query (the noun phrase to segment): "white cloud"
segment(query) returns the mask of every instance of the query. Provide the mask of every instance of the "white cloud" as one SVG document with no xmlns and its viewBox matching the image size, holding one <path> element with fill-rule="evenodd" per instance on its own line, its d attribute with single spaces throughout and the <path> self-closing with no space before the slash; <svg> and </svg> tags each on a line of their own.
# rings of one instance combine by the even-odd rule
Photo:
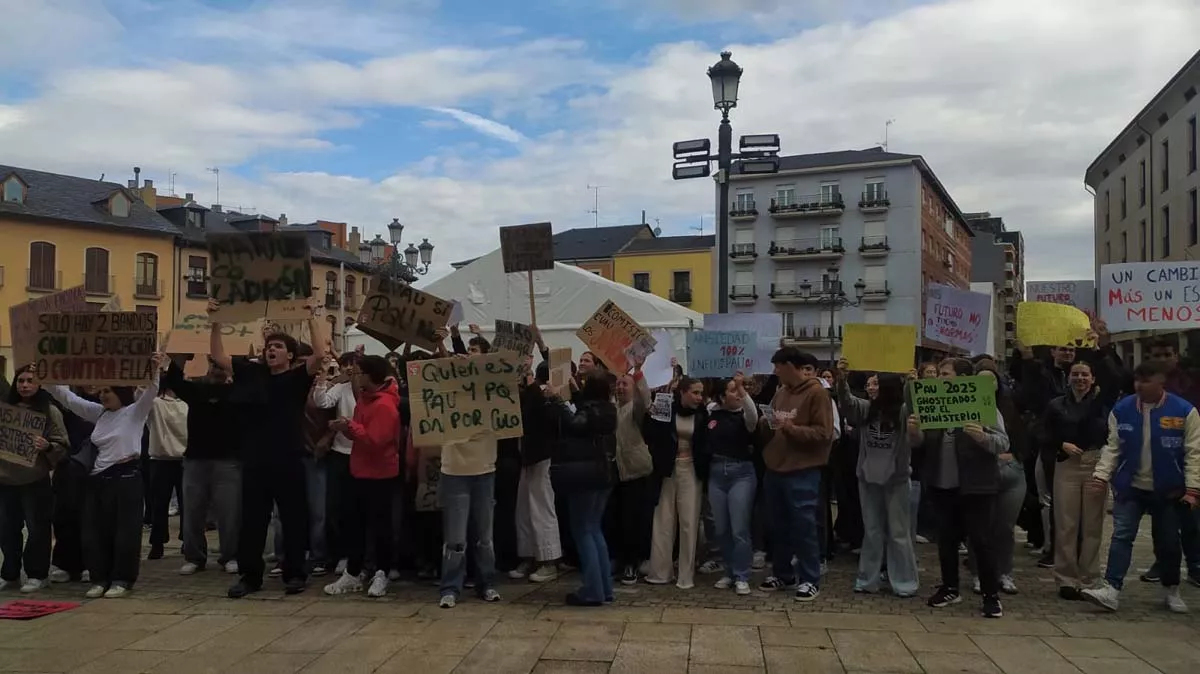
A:
<svg viewBox="0 0 1200 674">
<path fill-rule="evenodd" d="M 455 108 L 433 107 L 432 110 L 445 114 L 455 119 L 464 125 L 482 134 L 514 144 L 522 142 L 524 138 L 519 132 L 512 128 L 493 120 Z"/>
<path fill-rule="evenodd" d="M 266 213 L 287 212 L 292 222 L 320 218 L 352 222 L 373 235 L 398 216 L 414 238 L 431 237 L 439 266 L 492 249 L 497 225 L 552 219 L 558 229 L 591 224 L 589 184 L 601 184 L 601 224 L 634 223 L 643 209 L 679 234 L 713 208 L 712 183 L 670 181 L 671 141 L 715 136 L 717 121 L 705 72 L 722 46 L 684 43 L 650 45 L 636 64 L 595 64 L 583 43 L 545 38 L 499 50 L 444 46 L 426 50 L 381 52 L 362 62 L 341 62 L 328 55 L 297 60 L 266 58 L 256 67 L 168 62 L 154 68 L 62 71 L 48 80 L 38 98 L 0 108 L 0 144 L 5 162 L 90 175 L 140 164 L 149 178 L 176 171 L 179 190 L 209 196 L 212 182 L 202 167 L 250 162 L 265 151 L 324 144 L 327 131 L 356 124 L 355 108 L 411 107 L 486 111 L 474 128 L 504 136 L 519 119 L 537 119 L 539 132 L 514 139 L 515 154 L 490 155 L 471 145 L 445 147 L 378 180 L 321 173 L 280 173 L 257 179 L 222 171 L 222 201 L 255 204 Z M 1193 0 L 1054 0 L 948 0 L 905 10 L 870 22 L 842 21 L 782 37 L 747 39 L 730 47 L 745 71 L 740 107 L 734 111 L 735 133 L 778 132 L 788 153 L 867 147 L 881 141 L 885 120 L 892 118 L 891 150 L 923 154 L 964 210 L 989 210 L 1026 234 L 1029 278 L 1083 278 L 1092 273 L 1091 198 L 1082 188 L 1083 169 L 1191 54 L 1200 8 Z M 586 92 L 564 102 L 554 95 L 564 87 Z"/>
</svg>

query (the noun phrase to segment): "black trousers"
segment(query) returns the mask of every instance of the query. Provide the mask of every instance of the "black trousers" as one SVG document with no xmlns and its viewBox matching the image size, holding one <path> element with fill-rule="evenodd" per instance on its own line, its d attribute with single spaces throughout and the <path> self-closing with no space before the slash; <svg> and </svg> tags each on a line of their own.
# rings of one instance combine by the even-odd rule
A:
<svg viewBox="0 0 1200 674">
<path fill-rule="evenodd" d="M 836 540 L 846 546 L 852 549 L 861 547 L 864 533 L 864 527 L 858 486 L 857 469 L 859 446 L 857 434 L 852 434 L 841 439 L 835 446 L 835 452 L 831 459 L 833 495 L 837 502 L 837 514 L 834 530 Z"/>
<path fill-rule="evenodd" d="M 183 520 L 184 501 L 182 488 L 183 460 L 152 459 L 148 462 L 150 469 L 150 496 L 149 501 L 151 524 L 150 542 L 152 546 L 161 546 L 170 540 L 169 517 L 170 503 L 173 493 L 177 499 L 181 524 Z M 182 523 L 178 539 L 182 542 Z"/>
<path fill-rule="evenodd" d="M 372 561 L 370 568 L 374 571 L 388 571 L 392 557 L 392 519 L 393 495 L 399 484 L 399 479 L 361 479 L 355 478 L 348 498 L 344 505 L 346 509 L 344 540 L 347 552 L 346 572 L 356 576 L 364 570 L 368 547 L 371 551 Z"/>
<path fill-rule="evenodd" d="M 99 474 L 88 477 L 83 518 L 84 554 L 92 585 L 120 584 L 132 588 L 139 574 L 144 512 L 144 483 L 139 461 L 134 460 L 112 466 Z"/>
<path fill-rule="evenodd" d="M 324 457 L 326 472 L 326 507 L 325 529 L 327 553 L 331 564 L 335 564 L 340 560 L 349 556 L 349 545 L 345 537 L 345 532 L 348 525 L 348 503 L 353 497 L 352 493 L 356 483 L 349 470 L 349 455 L 330 450 Z"/>
<path fill-rule="evenodd" d="M 44 580 L 48 578 L 51 553 L 51 532 L 54 502 L 53 489 L 49 475 L 33 483 L 16 486 L 0 486 L 0 550 L 4 558 L 0 578 L 12 582 L 19 581 L 23 563 L 27 578 Z M 23 528 L 28 531 L 28 539 L 24 535 Z"/>
<path fill-rule="evenodd" d="M 511 446 L 507 446 L 498 453 L 496 467 L 494 493 L 493 538 L 495 557 L 495 567 L 497 571 L 508 571 L 517 567 L 519 563 L 515 518 L 521 470 L 521 454 Z M 467 569 L 474 569 L 473 556 L 469 551 L 470 562 Z M 515 445 L 515 443 L 504 443 L 508 445 Z"/>
<path fill-rule="evenodd" d="M 57 465 L 53 475 L 54 504 L 53 519 L 54 545 L 52 555 L 52 562 L 54 566 L 68 573 L 73 580 L 78 580 L 85 569 L 83 545 L 82 514 L 85 502 L 88 479 L 88 471 L 82 464 L 67 457 Z"/>
<path fill-rule="evenodd" d="M 648 476 L 642 478 L 616 483 L 609 500 L 609 507 L 612 516 L 608 539 L 610 553 L 616 559 L 618 567 L 632 566 L 636 569 L 644 561 L 649 559 L 651 537 L 655 505 L 652 489 L 652 477 Z"/>
<path fill-rule="evenodd" d="M 994 543 L 996 495 L 992 494 L 963 494 L 956 489 L 948 490 L 927 487 L 933 504 L 939 513 L 938 552 L 943 585 L 959 590 L 960 560 L 958 552 L 960 543 L 966 541 L 975 555 L 981 589 L 983 595 L 996 595 L 999 591 L 999 576 Z"/>
<path fill-rule="evenodd" d="M 282 564 L 284 582 L 294 579 L 304 580 L 307 574 L 305 564 L 309 538 L 305 467 L 301 455 L 292 456 L 276 457 L 263 461 L 246 462 L 243 466 L 242 493 L 242 523 L 239 536 L 238 559 L 239 568 L 243 581 L 250 586 L 261 586 L 264 572 L 263 553 L 273 508 L 277 506 L 283 531 L 284 557 Z"/>
</svg>

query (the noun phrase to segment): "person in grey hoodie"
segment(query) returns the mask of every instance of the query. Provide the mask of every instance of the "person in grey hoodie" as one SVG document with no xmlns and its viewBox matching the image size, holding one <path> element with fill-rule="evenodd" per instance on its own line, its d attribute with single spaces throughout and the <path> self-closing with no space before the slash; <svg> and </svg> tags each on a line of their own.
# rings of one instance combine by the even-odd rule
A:
<svg viewBox="0 0 1200 674">
<path fill-rule="evenodd" d="M 856 474 L 864 527 L 864 534 L 854 591 L 860 593 L 878 592 L 885 551 L 888 565 L 888 579 L 895 596 L 906 598 L 915 596 L 919 586 L 917 565 L 911 532 L 910 489 L 909 481 L 911 452 L 905 421 L 909 414 L 904 395 L 905 383 L 900 374 L 878 373 L 878 394 L 870 401 L 853 396 L 847 382 L 849 366 L 844 358 L 838 362 L 835 393 L 846 421 L 859 429 Z"/>
</svg>

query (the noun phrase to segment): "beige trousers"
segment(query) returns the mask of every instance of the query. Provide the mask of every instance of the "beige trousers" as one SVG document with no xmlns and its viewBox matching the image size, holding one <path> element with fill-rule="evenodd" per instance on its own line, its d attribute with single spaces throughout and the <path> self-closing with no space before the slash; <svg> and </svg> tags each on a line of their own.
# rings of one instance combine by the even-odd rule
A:
<svg viewBox="0 0 1200 674">
<path fill-rule="evenodd" d="M 1089 451 L 1080 456 L 1074 456 L 1056 465 L 1054 478 L 1053 495 L 1055 526 L 1054 556 L 1055 562 L 1054 575 L 1058 587 L 1087 588 L 1100 578 L 1100 552 L 1106 503 L 1105 493 L 1090 492 L 1085 485 L 1091 479 L 1100 451 Z"/>
<path fill-rule="evenodd" d="M 696 476 L 692 459 L 676 459 L 673 475 L 663 481 L 658 503 L 654 512 L 649 575 L 648 582 L 663 584 L 669 582 L 672 576 L 672 563 L 677 531 L 679 546 L 677 586 L 682 589 L 694 588 L 695 557 L 697 545 L 702 489 Z"/>
</svg>

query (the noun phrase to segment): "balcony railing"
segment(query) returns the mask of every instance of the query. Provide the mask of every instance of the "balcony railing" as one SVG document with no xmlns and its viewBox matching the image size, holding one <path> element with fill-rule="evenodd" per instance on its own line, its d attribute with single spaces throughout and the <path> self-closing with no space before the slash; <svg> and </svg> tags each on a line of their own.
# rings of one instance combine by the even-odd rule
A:
<svg viewBox="0 0 1200 674">
<path fill-rule="evenodd" d="M 156 300 L 161 299 L 164 293 L 163 284 L 162 280 L 158 279 L 147 279 L 135 278 L 134 283 L 134 294 L 135 298 Z"/>
<path fill-rule="evenodd" d="M 752 258 L 757 257 L 756 247 L 756 243 L 735 243 L 731 245 L 730 256 L 732 258 Z"/>
<path fill-rule="evenodd" d="M 691 288 L 671 288 L 669 291 L 669 299 L 680 304 L 691 304 L 693 295 Z"/>
<path fill-rule="evenodd" d="M 889 287 L 887 281 L 867 281 L 863 290 L 863 301 L 877 301 L 885 299 L 889 296 L 891 292 Z"/>
<path fill-rule="evenodd" d="M 62 272 L 58 270 L 31 269 L 27 267 L 27 281 L 26 286 L 27 290 L 35 292 L 53 292 L 62 290 Z"/>
<path fill-rule="evenodd" d="M 880 192 L 862 192 L 858 205 L 861 210 L 867 211 L 884 210 L 890 207 L 890 201 L 886 191 Z"/>
<path fill-rule="evenodd" d="M 887 235 L 879 235 L 875 236 L 863 236 L 860 241 L 859 252 L 867 256 L 878 255 L 884 255 L 890 251 L 890 247 Z"/>
<path fill-rule="evenodd" d="M 758 299 L 756 285 L 731 285 L 729 296 L 731 300 L 736 302 L 741 301 L 752 301 Z"/>
<path fill-rule="evenodd" d="M 100 296 L 111 296 L 115 291 L 116 279 L 115 275 L 110 275 L 90 274 L 84 273 L 81 277 L 85 289 L 85 293 L 89 295 Z"/>
<path fill-rule="evenodd" d="M 840 342 L 842 338 L 842 327 L 825 325 L 801 325 L 799 326 L 785 326 L 783 333 L 785 339 L 802 342 L 812 342 L 831 341 Z"/>
<path fill-rule="evenodd" d="M 845 207 L 844 200 L 840 193 L 825 195 L 821 194 L 811 195 L 803 195 L 790 199 L 772 199 L 769 211 L 772 215 L 781 216 L 815 214 L 826 214 L 843 211 Z"/>
<path fill-rule="evenodd" d="M 324 307 L 328 309 L 334 309 L 339 308 L 341 303 L 340 298 L 337 294 L 325 294 Z"/>
<path fill-rule="evenodd" d="M 736 221 L 741 220 L 749 220 L 753 219 L 759 215 L 756 204 L 753 200 L 748 202 L 742 202 L 731 206 L 729 213 L 730 218 Z"/>
<path fill-rule="evenodd" d="M 772 256 L 791 256 L 814 255 L 837 253 L 845 253 L 841 237 L 817 237 L 811 238 L 795 239 L 772 241 L 768 253 Z"/>
</svg>

